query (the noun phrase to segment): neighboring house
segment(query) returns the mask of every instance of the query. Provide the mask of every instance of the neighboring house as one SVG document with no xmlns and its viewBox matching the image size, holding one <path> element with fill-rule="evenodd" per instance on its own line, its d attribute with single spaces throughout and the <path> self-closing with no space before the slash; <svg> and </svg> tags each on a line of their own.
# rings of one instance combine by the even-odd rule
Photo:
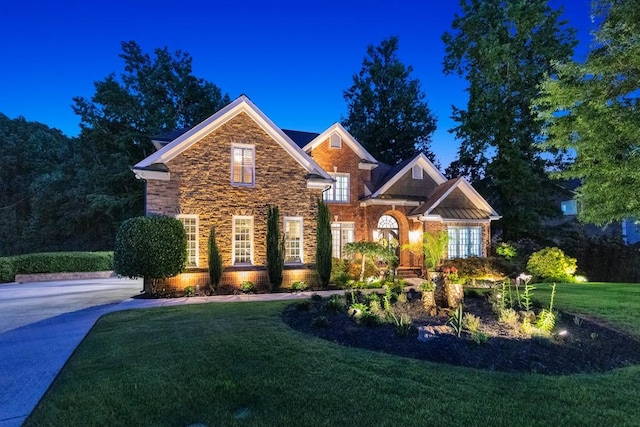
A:
<svg viewBox="0 0 640 427">
<path fill-rule="evenodd" d="M 245 96 L 241 97 L 190 130 L 183 130 L 153 140 L 159 150 L 132 167 L 136 176 L 146 181 L 146 214 L 174 216 L 184 223 L 188 238 L 188 272 L 168 281 L 167 286 L 207 285 L 207 244 L 211 228 L 215 227 L 218 246 L 225 266 L 222 286 L 236 287 L 246 279 L 265 287 L 268 283 L 265 266 L 267 209 L 269 205 L 278 205 L 282 216 L 282 227 L 285 237 L 285 264 L 284 287 L 296 280 L 315 282 L 314 263 L 315 259 L 317 198 L 323 198 L 330 208 L 334 257 L 344 257 L 344 244 L 355 241 L 382 241 L 396 249 L 400 259 L 400 271 L 408 274 L 421 268 L 422 258 L 400 249 L 403 244 L 419 240 L 423 231 L 447 230 L 449 237 L 448 257 L 487 256 L 490 239 L 490 222 L 500 217 L 463 177 L 448 181 L 425 156 L 420 154 L 393 167 L 379 162 L 338 123 L 320 134 L 280 129 Z"/>
</svg>

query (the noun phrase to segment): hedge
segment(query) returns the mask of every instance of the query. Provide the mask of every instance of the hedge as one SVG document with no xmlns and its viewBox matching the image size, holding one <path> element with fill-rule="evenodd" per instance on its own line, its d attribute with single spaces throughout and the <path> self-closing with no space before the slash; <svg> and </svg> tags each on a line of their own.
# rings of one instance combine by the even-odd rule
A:
<svg viewBox="0 0 640 427">
<path fill-rule="evenodd" d="M 107 251 L 102 252 L 56 252 L 36 253 L 5 257 L 0 257 L 0 283 L 15 281 L 15 274 L 49 273 L 70 272 L 82 272 L 105 271 L 113 270 L 113 252 Z"/>
</svg>

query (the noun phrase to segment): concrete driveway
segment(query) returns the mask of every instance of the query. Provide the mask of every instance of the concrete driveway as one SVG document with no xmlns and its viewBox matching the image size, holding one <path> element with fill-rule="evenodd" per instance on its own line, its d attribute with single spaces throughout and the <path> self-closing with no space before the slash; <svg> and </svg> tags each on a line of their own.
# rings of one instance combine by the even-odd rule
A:
<svg viewBox="0 0 640 427">
<path fill-rule="evenodd" d="M 100 316 L 115 309 L 120 303 L 139 293 L 142 288 L 142 281 L 122 279 L 98 279 L 20 284 L 0 284 L 0 427 L 20 426 L 46 391 L 77 346 Z"/>
</svg>

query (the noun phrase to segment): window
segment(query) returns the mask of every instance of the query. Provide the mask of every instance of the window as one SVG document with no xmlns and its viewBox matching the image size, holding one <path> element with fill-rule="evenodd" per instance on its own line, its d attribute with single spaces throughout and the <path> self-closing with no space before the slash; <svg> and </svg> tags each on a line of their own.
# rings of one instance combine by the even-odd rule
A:
<svg viewBox="0 0 640 427">
<path fill-rule="evenodd" d="M 340 202 L 349 203 L 349 187 L 350 175 L 342 173 L 336 173 L 331 175 L 336 181 L 330 188 L 323 193 L 323 200 L 330 202 Z"/>
<path fill-rule="evenodd" d="M 302 263 L 302 238 L 303 222 L 301 217 L 284 217 L 284 224 L 285 248 L 285 263 Z"/>
<path fill-rule="evenodd" d="M 412 178 L 416 180 L 422 180 L 423 178 L 423 169 L 419 166 L 416 165 L 412 167 Z"/>
<path fill-rule="evenodd" d="M 187 240 L 187 267 L 198 267 L 198 215 L 178 215 L 177 219 L 181 221 L 185 229 Z"/>
<path fill-rule="evenodd" d="M 241 216 L 233 216 L 233 255 L 232 264 L 236 265 L 241 264 L 253 264 L 253 217 Z"/>
<path fill-rule="evenodd" d="M 342 140 L 340 135 L 336 133 L 335 133 L 331 135 L 330 140 L 330 147 L 332 148 L 341 149 L 342 145 Z"/>
<path fill-rule="evenodd" d="M 232 144 L 231 175 L 231 181 L 233 185 L 249 186 L 253 186 L 255 182 L 255 146 Z"/>
<path fill-rule="evenodd" d="M 482 256 L 482 227 L 448 227 L 448 258 L 466 258 L 470 256 Z"/>
<path fill-rule="evenodd" d="M 332 242 L 332 257 L 337 258 L 342 258 L 345 256 L 344 251 L 344 247 L 347 243 L 354 242 L 354 222 L 334 222 L 331 224 Z"/>
<path fill-rule="evenodd" d="M 572 215 L 577 215 L 577 205 L 576 200 L 570 200 L 566 201 L 562 201 L 561 204 L 561 208 L 563 215 L 567 216 Z"/>
</svg>

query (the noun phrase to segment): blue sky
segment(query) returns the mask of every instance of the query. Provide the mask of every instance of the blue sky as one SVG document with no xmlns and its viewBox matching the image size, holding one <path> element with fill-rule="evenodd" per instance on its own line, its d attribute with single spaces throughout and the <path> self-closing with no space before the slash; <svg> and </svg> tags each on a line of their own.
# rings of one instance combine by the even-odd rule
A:
<svg viewBox="0 0 640 427">
<path fill-rule="evenodd" d="M 368 44 L 377 44 L 390 35 L 399 35 L 399 57 L 405 64 L 413 66 L 415 78 L 420 80 L 429 105 L 438 118 L 438 129 L 434 135 L 432 148 L 444 167 L 454 159 L 458 144 L 448 130 L 455 125 L 450 119 L 451 105 L 466 106 L 465 81 L 441 73 L 444 50 L 441 35 L 449 29 L 459 0 L 255 1 L 251 0 L 199 1 L 186 0 L 124 1 L 42 1 L 24 0 L 4 3 L 0 38 L 3 42 L 3 63 L 0 69 L 0 112 L 12 118 L 20 116 L 58 128 L 71 137 L 79 133 L 79 121 L 70 108 L 74 96 L 90 97 L 94 92 L 93 82 L 104 79 L 110 72 L 122 72 L 123 64 L 119 57 L 121 41 L 136 40 L 147 53 L 158 47 L 187 51 L 193 56 L 194 74 L 216 84 L 233 98 L 245 94 L 281 128 L 320 132 L 347 114 L 342 92 L 352 84 L 352 75 L 360 69 Z M 566 17 L 579 32 L 578 60 L 583 57 L 588 46 L 590 0 L 552 0 L 552 6 L 565 5 Z"/>
</svg>

